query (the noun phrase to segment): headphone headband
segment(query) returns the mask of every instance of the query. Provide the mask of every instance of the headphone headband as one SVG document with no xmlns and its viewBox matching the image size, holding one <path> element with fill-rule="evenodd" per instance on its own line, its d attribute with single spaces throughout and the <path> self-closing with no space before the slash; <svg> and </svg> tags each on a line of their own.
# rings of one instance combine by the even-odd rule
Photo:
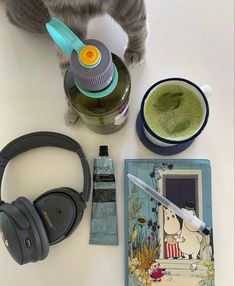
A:
<svg viewBox="0 0 235 286">
<path fill-rule="evenodd" d="M 90 193 L 91 179 L 90 171 L 88 161 L 87 163 L 86 157 L 81 147 L 78 142 L 67 136 L 59 133 L 51 132 L 43 131 L 45 132 L 36 132 L 24 135 L 17 138 L 12 141 L 5 146 L 0 152 L 0 202 L 1 200 L 1 187 L 3 175 L 6 167 L 9 161 L 18 155 L 30 150 L 41 147 L 56 147 L 68 150 L 77 153 L 81 161 L 84 177 L 84 183 L 83 190 L 81 194 L 81 198 L 85 201 L 88 201 Z"/>
</svg>

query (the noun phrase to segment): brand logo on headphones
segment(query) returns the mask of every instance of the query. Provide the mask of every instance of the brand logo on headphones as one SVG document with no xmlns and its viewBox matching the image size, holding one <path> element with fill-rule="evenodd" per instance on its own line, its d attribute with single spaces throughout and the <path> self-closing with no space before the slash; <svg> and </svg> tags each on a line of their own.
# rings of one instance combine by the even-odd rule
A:
<svg viewBox="0 0 235 286">
<path fill-rule="evenodd" d="M 1 236 L 7 248 L 8 246 L 9 248 L 9 244 L 7 239 L 5 239 L 4 234 L 5 233 L 1 232 Z"/>
<path fill-rule="evenodd" d="M 42 213 L 46 221 L 50 228 L 56 229 L 55 228 L 55 227 L 49 217 L 47 213 L 47 212 L 42 210 Z"/>
</svg>

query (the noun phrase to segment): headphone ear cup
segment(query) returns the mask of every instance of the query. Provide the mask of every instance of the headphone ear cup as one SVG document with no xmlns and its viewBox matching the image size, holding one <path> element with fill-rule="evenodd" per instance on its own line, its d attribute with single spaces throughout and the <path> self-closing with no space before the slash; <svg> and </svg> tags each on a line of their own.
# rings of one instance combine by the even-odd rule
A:
<svg viewBox="0 0 235 286">
<path fill-rule="evenodd" d="M 39 260 L 42 260 L 47 257 L 47 256 L 49 252 L 49 244 L 47 234 L 43 224 L 36 210 L 29 200 L 24 197 L 18 197 L 14 203 L 13 204 L 26 216 L 30 223 L 31 236 L 33 236 L 28 238 L 31 239 L 32 247 L 36 248 L 34 250 L 37 254 L 37 260 L 32 260 L 35 262 Z M 26 261 L 29 262 L 31 261 Z"/>
<path fill-rule="evenodd" d="M 67 237 L 70 236 L 77 227 L 81 221 L 83 216 L 84 210 L 86 208 L 86 204 L 85 203 L 81 197 L 81 193 L 78 192 L 71 188 L 67 187 L 64 187 L 60 189 L 71 198 L 72 198 L 75 204 L 76 208 L 76 218 L 73 224 L 73 225 L 70 230 L 67 234 Z"/>
<path fill-rule="evenodd" d="M 86 206 L 84 202 L 81 198 L 79 193 L 72 189 L 63 187 L 51 190 L 39 196 L 34 202 L 34 206 L 41 218 L 44 224 L 48 236 L 49 244 L 55 244 L 61 241 L 69 236 L 73 231 L 82 219 L 83 213 Z"/>
<path fill-rule="evenodd" d="M 0 233 L 4 243 L 9 253 L 16 262 L 21 265 L 24 264 L 25 259 L 24 250 L 23 252 L 24 244 L 24 238 L 29 236 L 28 235 L 28 229 L 30 228 L 30 224 L 28 222 L 28 226 L 26 228 L 21 226 L 16 219 L 15 219 L 18 214 L 22 216 L 24 215 L 15 207 L 10 204 L 4 204 L 4 211 L 1 207 L 0 216 Z M 24 219 L 27 221 L 27 218 Z M 13 212 L 13 216 L 12 218 L 12 214 Z M 13 211 L 12 209 L 13 206 Z"/>
<path fill-rule="evenodd" d="M 76 228 L 79 224 L 82 219 L 84 210 L 86 208 L 86 204 L 85 203 L 81 197 L 81 193 L 78 192 L 71 188 L 67 187 L 63 187 L 63 192 L 64 192 L 71 197 L 74 201 L 76 205 L 76 221 L 75 221 L 73 226 L 68 234 L 68 236 L 72 234 L 72 233 Z"/>
</svg>

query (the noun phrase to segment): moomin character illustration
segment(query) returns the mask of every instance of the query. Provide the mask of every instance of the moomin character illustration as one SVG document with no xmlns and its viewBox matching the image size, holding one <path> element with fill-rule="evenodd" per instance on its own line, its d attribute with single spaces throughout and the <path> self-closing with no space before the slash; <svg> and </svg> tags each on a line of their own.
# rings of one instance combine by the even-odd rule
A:
<svg viewBox="0 0 235 286">
<path fill-rule="evenodd" d="M 156 281 L 160 282 L 162 277 L 164 276 L 165 272 L 165 268 L 162 268 L 160 264 L 160 263 L 156 262 L 158 261 L 153 261 L 148 271 L 149 274 L 154 281 Z"/>
<path fill-rule="evenodd" d="M 166 248 L 166 255 L 167 259 L 181 258 L 182 256 L 177 239 L 181 231 L 180 223 L 175 213 L 170 210 L 166 208 L 164 208 L 164 230 L 167 235 L 165 236 Z"/>
<path fill-rule="evenodd" d="M 179 244 L 179 248 L 183 255 L 184 260 L 185 259 L 197 259 L 199 254 L 203 237 L 193 226 L 186 221 L 183 221 L 182 229 L 180 234 L 177 240 Z M 186 209 L 196 216 L 194 208 L 194 203 L 192 202 L 186 202 L 186 204 L 185 209 Z"/>
</svg>

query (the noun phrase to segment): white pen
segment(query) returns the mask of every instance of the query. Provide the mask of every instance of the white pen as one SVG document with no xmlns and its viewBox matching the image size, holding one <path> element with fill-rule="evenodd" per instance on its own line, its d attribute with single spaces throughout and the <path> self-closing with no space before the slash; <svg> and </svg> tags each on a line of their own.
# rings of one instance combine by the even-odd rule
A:
<svg viewBox="0 0 235 286">
<path fill-rule="evenodd" d="M 136 185 L 147 193 L 153 198 L 157 200 L 163 205 L 172 211 L 181 218 L 186 221 L 199 231 L 204 234 L 208 235 L 210 234 L 210 230 L 206 227 L 205 223 L 198 218 L 189 211 L 183 208 L 180 208 L 174 204 L 165 197 L 163 196 L 148 185 L 140 179 L 130 174 L 127 174 L 128 178 Z"/>
</svg>

